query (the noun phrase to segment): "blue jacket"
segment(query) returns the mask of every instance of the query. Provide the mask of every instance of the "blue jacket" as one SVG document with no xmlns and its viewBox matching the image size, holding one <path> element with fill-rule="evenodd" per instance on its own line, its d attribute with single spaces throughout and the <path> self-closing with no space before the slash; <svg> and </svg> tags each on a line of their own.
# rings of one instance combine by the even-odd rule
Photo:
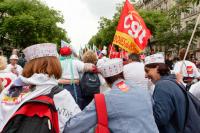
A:
<svg viewBox="0 0 200 133">
<path fill-rule="evenodd" d="M 155 120 L 158 127 L 160 133 L 173 133 L 182 132 L 184 126 L 186 111 L 186 100 L 184 94 L 179 86 L 175 83 L 169 80 L 175 80 L 175 75 L 170 75 L 168 76 L 162 76 L 160 80 L 156 82 L 154 91 L 153 96 L 154 103 L 153 108 Z"/>
<path fill-rule="evenodd" d="M 153 116 L 152 103 L 150 94 L 145 90 L 141 88 L 137 87 L 133 84 L 131 85 L 128 83 L 125 84 L 127 85 L 129 90 L 126 92 L 121 91 L 116 85 L 118 83 L 123 80 L 117 80 L 112 87 L 112 89 L 105 94 L 106 105 L 107 107 L 108 117 L 109 129 L 114 133 L 158 133 L 158 130 Z M 83 111 L 72 118 L 67 122 L 65 126 L 64 133 L 75 133 L 86 132 L 97 124 L 97 119 L 95 105 L 93 100 Z"/>
</svg>

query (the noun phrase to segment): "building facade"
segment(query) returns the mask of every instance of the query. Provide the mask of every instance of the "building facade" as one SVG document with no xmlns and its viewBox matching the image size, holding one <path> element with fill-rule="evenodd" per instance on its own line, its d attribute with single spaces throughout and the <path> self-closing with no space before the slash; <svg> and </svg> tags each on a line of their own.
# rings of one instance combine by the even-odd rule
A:
<svg viewBox="0 0 200 133">
<path fill-rule="evenodd" d="M 141 0 L 137 2 L 136 5 L 140 8 L 148 10 L 158 10 L 167 11 L 173 7 L 176 6 L 176 1 L 178 0 Z M 181 24 L 184 28 L 189 22 L 193 21 L 192 22 L 196 23 L 196 20 L 198 16 L 200 13 L 200 5 L 197 6 L 192 4 L 189 6 L 192 8 L 190 8 L 188 13 L 182 13 L 181 16 Z M 191 46 L 191 53 L 195 55 L 193 56 L 199 60 L 200 60 L 200 40 L 199 38 L 195 46 Z M 158 47 L 154 49 L 163 50 L 163 48 L 158 46 Z"/>
</svg>

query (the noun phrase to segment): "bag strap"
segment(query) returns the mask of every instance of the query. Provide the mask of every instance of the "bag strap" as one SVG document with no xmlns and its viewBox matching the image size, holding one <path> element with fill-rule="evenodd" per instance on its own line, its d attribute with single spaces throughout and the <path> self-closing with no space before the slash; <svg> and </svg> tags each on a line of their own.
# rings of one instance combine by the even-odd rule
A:
<svg viewBox="0 0 200 133">
<path fill-rule="evenodd" d="M 54 86 L 51 90 L 51 92 L 49 94 L 45 95 L 41 95 L 25 102 L 26 103 L 23 103 L 21 107 L 26 104 L 29 103 L 40 103 L 48 105 L 50 107 L 55 111 L 56 111 L 56 108 L 55 108 L 53 99 L 54 95 L 62 91 L 63 90 L 65 89 L 58 87 L 60 86 Z"/>
<path fill-rule="evenodd" d="M 63 90 L 65 89 L 61 88 L 57 85 L 58 86 L 54 86 L 51 90 L 51 92 L 47 95 L 51 98 L 53 98 L 55 94 L 56 94 L 62 91 Z"/>
<path fill-rule="evenodd" d="M 95 103 L 97 115 L 98 124 L 105 126 L 103 127 L 108 127 L 108 121 L 107 110 L 105 100 L 104 94 L 95 94 Z"/>
</svg>

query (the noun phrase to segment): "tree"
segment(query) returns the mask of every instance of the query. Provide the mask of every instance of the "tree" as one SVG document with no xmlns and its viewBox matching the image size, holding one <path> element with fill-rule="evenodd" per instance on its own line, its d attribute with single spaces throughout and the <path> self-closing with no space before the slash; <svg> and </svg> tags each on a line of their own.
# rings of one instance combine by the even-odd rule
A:
<svg viewBox="0 0 200 133">
<path fill-rule="evenodd" d="M 153 38 L 151 40 L 149 45 L 153 45 L 164 46 L 166 51 L 170 48 L 176 48 L 178 49 L 182 47 L 186 46 L 189 41 L 190 37 L 192 33 L 192 29 L 194 28 L 194 22 L 189 22 L 186 27 L 183 27 L 181 23 L 181 14 L 184 12 L 188 12 L 190 8 L 191 0 L 178 0 L 176 6 L 172 8 L 169 12 L 165 12 L 154 10 L 141 10 L 143 9 L 138 10 L 140 15 L 144 20 L 147 26 L 150 30 L 152 34 Z M 99 23 L 100 25 L 98 33 L 94 36 L 93 36 L 89 42 L 89 45 L 94 45 L 104 47 L 102 46 L 107 46 L 112 43 L 113 38 L 115 33 L 121 10 L 122 5 L 119 5 L 113 19 L 110 20 L 105 18 L 102 18 Z M 194 44 L 197 38 L 200 34 L 198 34 L 200 28 L 198 28 L 193 42 Z"/>
<path fill-rule="evenodd" d="M 192 2 L 197 4 L 197 6 L 200 2 L 200 0 L 192 0 Z"/>
<path fill-rule="evenodd" d="M 171 22 L 171 30 L 170 34 L 174 34 L 173 40 L 172 43 L 173 43 L 175 48 L 178 50 L 182 47 L 185 47 L 188 43 L 189 41 L 193 30 L 196 22 L 192 21 L 188 22 L 185 27 L 181 22 L 181 14 L 184 13 L 188 13 L 190 11 L 191 7 L 191 0 L 178 0 L 180 1 L 176 1 L 176 6 L 175 6 L 169 10 L 169 14 Z M 196 40 L 199 36 L 199 34 L 195 34 L 194 38 L 192 42 L 194 45 L 197 40 Z M 199 28 L 198 27 L 197 32 L 199 32 Z"/>
<path fill-rule="evenodd" d="M 167 44 L 163 41 L 160 41 L 166 32 L 166 31 L 170 29 L 170 23 L 166 13 L 159 11 L 151 11 L 139 10 L 139 13 L 143 18 L 147 26 L 150 30 L 151 31 L 155 41 L 154 42 L 161 44 Z M 88 44 L 91 45 L 96 45 L 97 47 L 102 46 L 100 47 L 107 46 L 112 43 L 113 39 L 119 19 L 120 13 L 121 13 L 122 5 L 119 5 L 115 14 L 111 20 L 106 18 L 101 18 L 99 22 L 99 30 L 97 34 L 91 38 Z"/>
<path fill-rule="evenodd" d="M 66 36 L 67 32 L 63 29 L 57 26 L 57 23 L 64 23 L 63 16 L 57 11 L 49 8 L 49 7 L 37 0 L 4 0 L 0 2 L 0 40 L 1 46 L 4 46 L 9 44 L 13 46 L 14 47 L 20 48 L 24 48 L 30 45 L 38 43 L 49 42 L 56 43 L 60 43 L 60 40 L 63 39 L 68 42 L 70 41 Z"/>
</svg>

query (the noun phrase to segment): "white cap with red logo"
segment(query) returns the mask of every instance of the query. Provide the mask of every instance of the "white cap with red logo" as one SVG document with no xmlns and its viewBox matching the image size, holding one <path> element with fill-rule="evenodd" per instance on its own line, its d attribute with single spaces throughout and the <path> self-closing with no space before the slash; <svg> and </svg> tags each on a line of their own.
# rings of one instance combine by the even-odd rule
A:
<svg viewBox="0 0 200 133">
<path fill-rule="evenodd" d="M 146 57 L 145 60 L 145 65 L 155 63 L 165 63 L 164 55 L 161 53 L 156 53 L 158 54 L 154 54 Z"/>
<path fill-rule="evenodd" d="M 118 58 L 114 58 L 116 59 L 109 59 L 104 62 L 104 63 L 99 66 L 97 66 L 99 70 L 103 76 L 104 77 L 111 77 L 121 73 L 123 70 L 123 63 L 122 59 Z"/>
<path fill-rule="evenodd" d="M 23 50 L 24 56 L 25 54 L 25 58 L 28 62 L 29 61 L 36 58 L 44 57 L 49 56 L 53 56 L 57 57 L 58 55 L 57 51 L 57 47 L 56 44 L 50 43 L 43 43 L 41 44 L 37 44 L 30 46 Z"/>
</svg>

